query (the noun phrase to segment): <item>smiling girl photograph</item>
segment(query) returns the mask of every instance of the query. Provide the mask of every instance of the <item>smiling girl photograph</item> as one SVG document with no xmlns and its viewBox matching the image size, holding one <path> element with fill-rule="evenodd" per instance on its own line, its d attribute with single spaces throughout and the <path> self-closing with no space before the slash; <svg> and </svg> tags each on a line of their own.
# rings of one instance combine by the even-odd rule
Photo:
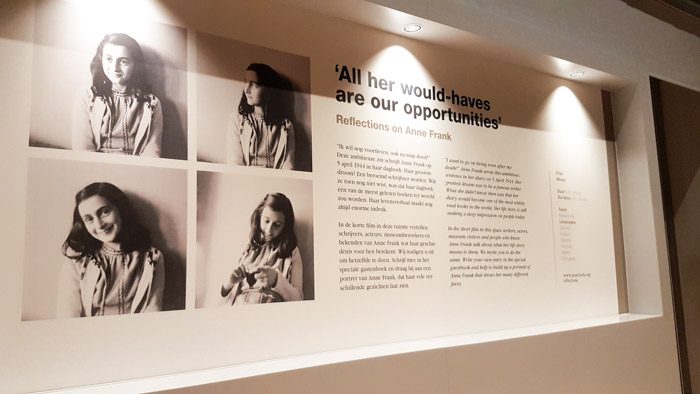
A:
<svg viewBox="0 0 700 394">
<path fill-rule="evenodd" d="M 77 191 L 71 229 L 62 247 L 62 252 L 67 258 L 63 265 L 60 275 L 57 302 L 57 317 L 74 317 L 162 311 L 165 276 L 165 264 L 162 252 L 151 245 L 151 234 L 139 221 L 126 194 L 113 184 L 105 182 L 94 182 Z"/>
<path fill-rule="evenodd" d="M 66 160 L 32 158 L 29 162 L 26 219 L 27 223 L 22 308 L 22 320 L 125 315 L 181 309 L 185 307 L 187 174 L 185 170 L 82 162 Z"/>
</svg>

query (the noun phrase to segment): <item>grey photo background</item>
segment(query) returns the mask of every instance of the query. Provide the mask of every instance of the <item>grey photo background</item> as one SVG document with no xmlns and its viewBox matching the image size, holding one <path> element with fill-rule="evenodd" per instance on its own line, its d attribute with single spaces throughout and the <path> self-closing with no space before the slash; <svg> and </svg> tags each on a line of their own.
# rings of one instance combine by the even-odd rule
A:
<svg viewBox="0 0 700 394">
<path fill-rule="evenodd" d="M 230 115 L 236 113 L 244 86 L 244 76 L 246 68 L 252 63 L 264 63 L 274 68 L 291 89 L 286 93 L 293 108 L 293 123 L 296 141 L 296 170 L 312 171 L 312 138 L 310 104 L 310 58 L 279 51 L 205 33 L 197 32 L 196 37 L 197 54 L 196 59 L 197 140 L 197 158 L 201 161 L 227 163 L 226 131 Z"/>
<path fill-rule="evenodd" d="M 303 282 L 304 300 L 314 299 L 313 200 L 312 181 L 306 180 L 216 173 L 199 171 L 197 179 L 197 267 L 195 306 L 200 307 L 222 305 L 220 290 L 222 281 L 231 271 L 245 247 L 249 238 L 251 214 L 266 194 L 280 192 L 286 195 L 292 203 L 295 216 L 295 231 L 302 260 L 304 277 Z"/>
<path fill-rule="evenodd" d="M 151 22 L 140 21 L 133 17 L 114 18 L 105 14 L 115 11 L 102 7 L 78 7 L 62 1 L 37 1 L 35 10 L 34 49 L 32 71 L 31 116 L 29 146 L 71 149 L 71 127 L 73 107 L 76 101 L 91 85 L 90 63 L 101 40 L 107 33 L 126 33 L 138 41 L 144 52 L 149 79 L 153 92 L 161 101 L 163 113 L 163 132 L 162 157 L 187 160 L 187 31 L 183 28 Z"/>
<path fill-rule="evenodd" d="M 60 268 L 64 258 L 60 249 L 71 228 L 75 193 L 92 182 L 110 182 L 127 194 L 139 219 L 150 231 L 154 246 L 164 253 L 166 276 L 164 300 L 164 310 L 185 309 L 187 182 L 187 172 L 184 170 L 47 159 L 29 159 L 27 192 L 25 257 L 23 285 L 22 320 L 51 319 L 55 317 L 56 298 Z"/>
</svg>

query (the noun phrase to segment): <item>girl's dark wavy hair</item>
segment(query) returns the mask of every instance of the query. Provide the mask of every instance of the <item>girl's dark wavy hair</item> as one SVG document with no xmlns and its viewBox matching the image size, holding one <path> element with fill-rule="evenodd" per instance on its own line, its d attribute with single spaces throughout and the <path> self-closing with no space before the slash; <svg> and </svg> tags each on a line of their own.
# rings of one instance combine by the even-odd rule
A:
<svg viewBox="0 0 700 394">
<path fill-rule="evenodd" d="M 262 106 L 265 122 L 269 124 L 281 124 L 287 118 L 285 109 L 283 104 L 282 89 L 282 82 L 280 76 L 273 68 L 266 64 L 258 63 L 253 63 L 248 66 L 246 70 L 255 72 L 258 78 L 258 83 L 265 87 L 262 100 Z M 254 107 L 248 104 L 246 97 L 244 88 L 239 102 L 238 109 L 239 114 L 244 115 L 250 114 L 254 111 Z"/>
<path fill-rule="evenodd" d="M 79 212 L 78 207 L 81 202 L 93 196 L 101 196 L 114 205 L 121 218 L 121 229 L 116 240 L 120 242 L 122 251 L 129 253 L 138 250 L 145 250 L 151 246 L 151 239 L 150 232 L 139 222 L 128 198 L 118 187 L 106 182 L 99 182 L 90 184 L 78 192 L 75 197 L 75 204 L 72 227 L 68 236 L 63 244 L 62 251 L 65 256 L 76 260 L 85 256 L 93 254 L 102 247 L 102 243 L 91 235 L 86 228 Z"/>
<path fill-rule="evenodd" d="M 250 224 L 251 230 L 249 236 L 250 240 L 249 244 L 251 248 L 256 249 L 260 247 L 264 242 L 260 225 L 261 214 L 264 208 L 268 207 L 274 211 L 283 213 L 285 220 L 285 224 L 280 235 L 271 241 L 279 250 L 279 257 L 284 258 L 289 257 L 297 246 L 298 242 L 294 229 L 295 219 L 293 208 L 289 199 L 283 193 L 272 193 L 266 195 L 261 201 L 251 215 L 250 220 Z"/>
<path fill-rule="evenodd" d="M 133 70 L 128 82 L 129 86 L 139 101 L 144 100 L 151 92 L 151 88 L 147 78 L 144 54 L 138 42 L 127 34 L 119 33 L 112 33 L 104 36 L 97 48 L 96 52 L 90 64 L 90 69 L 92 76 L 92 90 L 95 95 L 106 98 L 112 95 L 112 84 L 108 77 L 104 73 L 102 65 L 102 55 L 103 49 L 106 44 L 120 45 L 126 47 L 133 62 Z"/>
</svg>

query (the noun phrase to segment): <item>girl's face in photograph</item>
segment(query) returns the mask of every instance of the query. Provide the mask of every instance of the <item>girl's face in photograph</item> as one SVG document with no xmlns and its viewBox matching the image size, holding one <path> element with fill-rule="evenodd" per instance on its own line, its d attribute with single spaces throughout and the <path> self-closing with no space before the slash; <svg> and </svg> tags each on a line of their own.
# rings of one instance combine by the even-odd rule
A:
<svg viewBox="0 0 700 394">
<path fill-rule="evenodd" d="M 281 234 L 284 228 L 286 221 L 284 214 L 282 212 L 273 210 L 266 205 L 261 212 L 260 221 L 260 226 L 263 238 L 266 243 L 273 240 Z"/>
<path fill-rule="evenodd" d="M 104 73 L 111 82 L 115 90 L 125 90 L 128 86 L 128 82 L 134 70 L 134 62 L 128 50 L 125 46 L 106 43 L 103 48 L 102 53 L 102 65 Z"/>
<path fill-rule="evenodd" d="M 90 235 L 99 241 L 108 246 L 119 249 L 120 244 L 116 242 L 122 227 L 122 223 L 120 215 L 117 208 L 110 201 L 99 195 L 94 195 L 80 202 L 78 206 L 78 211 L 85 227 Z"/>
<path fill-rule="evenodd" d="M 245 84 L 244 91 L 248 105 L 253 106 L 261 106 L 263 103 L 263 96 L 265 88 L 263 85 L 259 84 L 259 80 L 258 76 L 256 72 L 251 70 L 246 70 L 244 80 Z"/>
</svg>

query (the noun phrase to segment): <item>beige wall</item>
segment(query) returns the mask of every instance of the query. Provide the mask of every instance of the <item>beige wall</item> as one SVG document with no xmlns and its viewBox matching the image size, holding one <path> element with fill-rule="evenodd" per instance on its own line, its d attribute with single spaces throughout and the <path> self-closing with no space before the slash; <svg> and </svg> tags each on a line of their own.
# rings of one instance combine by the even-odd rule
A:
<svg viewBox="0 0 700 394">
<path fill-rule="evenodd" d="M 700 87 L 700 40 L 622 4 L 606 1 L 538 2 L 537 6 L 519 1 L 471 1 L 385 0 L 374 2 L 425 18 L 459 28 L 535 53 L 552 55 L 606 71 L 629 80 L 631 84 L 614 92 L 621 196 L 624 222 L 630 306 L 631 312 L 659 314 L 657 318 L 636 322 L 486 344 L 366 360 L 240 380 L 177 392 L 232 392 L 236 391 L 267 392 L 283 388 L 287 392 L 392 392 L 413 393 L 436 392 L 502 392 L 541 393 L 546 392 L 655 393 L 680 391 L 669 281 L 648 79 L 649 75 L 659 76 L 696 89 Z M 311 2 L 291 0 L 286 2 L 313 8 Z"/>
<path fill-rule="evenodd" d="M 700 85 L 700 44 L 696 38 L 650 18 L 624 5 L 601 0 L 562 2 L 547 0 L 536 7 L 515 1 L 496 2 L 435 0 L 397 1 L 386 0 L 383 4 L 533 52 L 553 55 L 603 70 L 631 81 L 629 87 L 614 91 L 621 195 L 631 312 L 660 315 L 649 319 L 556 333 L 349 362 L 228 382 L 209 389 L 224 392 L 376 392 L 531 392 L 659 393 L 679 391 L 668 271 L 666 259 L 648 83 L 649 73 L 698 89 Z M 172 21 L 215 34 L 244 36 L 248 25 L 229 26 L 226 13 L 216 12 L 226 4 L 213 2 L 210 7 L 186 1 L 167 2 Z M 19 40 L 25 39 L 14 30 L 6 33 L 1 29 L 5 54 L 11 54 L 13 60 L 2 62 L 2 70 L 19 74 L 10 87 L 29 92 L 31 78 L 20 71 L 31 67 L 31 53 Z M 21 130 L 29 117 L 29 111 L 10 112 L 14 98 L 9 95 L 0 95 L 0 113 L 10 131 Z M 2 203 L 20 212 L 1 211 L 4 219 L 22 223 L 24 196 L 9 195 Z M 1 142 L 8 145 L 26 145 L 26 141 L 19 141 L 25 134 L 3 130 Z M 10 24 L 19 21 L 20 31 L 31 25 L 32 15 L 14 14 Z M 303 27 L 311 32 L 338 24 L 331 20 Z M 24 184 L 24 178 L 4 170 L 0 179 Z M 35 359 L 41 368 L 51 368 L 51 358 L 44 355 Z M 264 11 L 250 12 L 249 24 L 264 20 Z M 10 294 L 17 292 L 19 286 L 6 279 L 1 282 Z M 12 312 L 15 299 L 0 299 L 0 307 Z M 273 24 L 268 27 L 278 35 L 289 28 L 283 24 Z M 256 44 L 274 46 L 269 38 L 255 37 Z M 185 375 L 180 384 L 194 384 L 202 381 Z M 175 357 L 205 358 L 213 355 L 193 353 Z M 20 162 L 23 156 L 9 152 L 5 159 Z M 21 253 L 10 252 L 6 258 L 22 261 Z M 313 1 L 286 1 L 313 8 Z M 302 12 L 294 8 L 284 8 L 291 16 Z M 167 369 L 161 365 L 148 366 L 155 372 Z M 12 239 L 10 231 L 3 227 L 3 238 Z M 9 268 L 9 279 L 21 275 Z M 288 45 L 299 37 L 285 37 Z M 190 392 L 201 392 L 202 388 L 192 388 Z M 352 54 L 354 47 L 342 48 Z"/>
</svg>

